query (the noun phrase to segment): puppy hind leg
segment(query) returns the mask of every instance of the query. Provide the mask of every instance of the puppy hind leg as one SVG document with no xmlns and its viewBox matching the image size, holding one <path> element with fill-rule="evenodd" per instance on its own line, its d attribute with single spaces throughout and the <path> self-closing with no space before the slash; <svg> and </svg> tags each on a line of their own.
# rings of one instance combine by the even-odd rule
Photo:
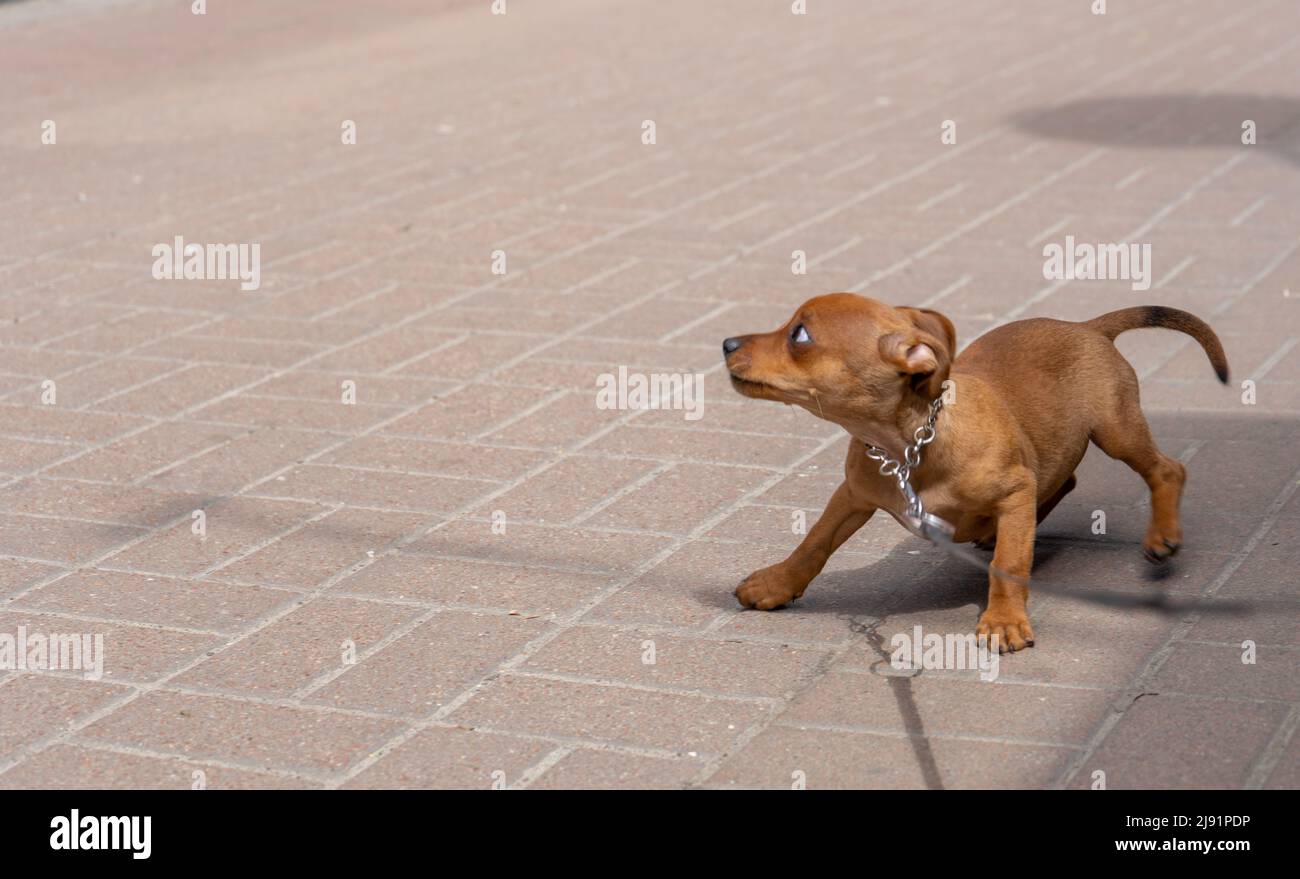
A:
<svg viewBox="0 0 1300 879">
<path fill-rule="evenodd" d="M 1135 404 L 1121 408 L 1116 418 L 1092 431 L 1091 440 L 1108 455 L 1125 463 L 1143 478 L 1151 492 L 1152 514 L 1143 543 L 1145 558 L 1154 563 L 1162 563 L 1179 550 L 1182 540 L 1179 506 L 1186 475 L 1185 467 L 1178 461 L 1162 453 L 1155 444 L 1146 421 L 1139 407 Z"/>
</svg>

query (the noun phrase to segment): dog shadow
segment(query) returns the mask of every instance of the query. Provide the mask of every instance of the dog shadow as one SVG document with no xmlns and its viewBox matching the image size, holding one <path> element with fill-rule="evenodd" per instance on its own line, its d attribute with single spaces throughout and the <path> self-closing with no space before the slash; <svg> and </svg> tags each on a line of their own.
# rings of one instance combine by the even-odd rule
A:
<svg viewBox="0 0 1300 879">
<path fill-rule="evenodd" d="M 881 559 L 863 567 L 825 572 L 812 583 L 816 591 L 812 600 L 773 612 L 832 614 L 844 620 L 849 630 L 868 645 L 878 657 L 871 670 L 885 679 L 895 701 L 926 790 L 946 789 L 913 688 L 914 674 L 893 670 L 890 665 L 891 651 L 880 628 L 889 618 L 914 614 L 968 608 L 976 615 L 987 601 L 988 575 L 918 539 L 908 538 Z M 1104 542 L 1056 535 L 1042 533 L 1035 542 L 1034 569 L 1044 566 L 1071 546 Z M 1151 578 L 1165 578 L 1176 567 L 1175 563 L 1152 568 Z M 1131 552 L 1141 551 L 1138 543 L 1107 541 L 1112 547 Z M 714 592 L 700 599 L 716 606 L 734 608 Z M 986 562 L 992 559 L 993 551 L 979 552 Z"/>
<path fill-rule="evenodd" d="M 1016 127 L 1035 136 L 1107 146 L 1145 148 L 1227 148 L 1243 146 L 1244 125 L 1254 122 L 1254 147 L 1294 165 L 1300 165 L 1300 97 L 1243 93 L 1206 94 L 1176 93 L 1097 98 L 1027 109 L 1009 118 Z"/>
</svg>

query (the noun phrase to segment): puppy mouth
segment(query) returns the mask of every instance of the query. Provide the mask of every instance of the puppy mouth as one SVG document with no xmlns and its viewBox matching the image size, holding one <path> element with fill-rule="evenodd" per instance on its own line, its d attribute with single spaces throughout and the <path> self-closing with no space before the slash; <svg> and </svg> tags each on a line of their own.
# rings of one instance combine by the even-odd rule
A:
<svg viewBox="0 0 1300 879">
<path fill-rule="evenodd" d="M 763 382 L 743 378 L 733 373 L 729 373 L 733 388 L 745 396 L 768 399 L 772 399 L 777 389 Z"/>
<path fill-rule="evenodd" d="M 758 399 L 789 403 L 789 394 L 786 390 L 766 382 L 744 378 L 730 372 L 730 378 L 733 388 L 743 396 Z"/>
</svg>

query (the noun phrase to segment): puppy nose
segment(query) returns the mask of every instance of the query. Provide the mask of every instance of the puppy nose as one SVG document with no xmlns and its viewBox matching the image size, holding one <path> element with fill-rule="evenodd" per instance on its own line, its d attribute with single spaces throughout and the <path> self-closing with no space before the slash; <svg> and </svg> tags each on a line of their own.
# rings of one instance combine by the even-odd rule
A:
<svg viewBox="0 0 1300 879">
<path fill-rule="evenodd" d="M 729 355 L 742 346 L 742 339 L 735 337 L 724 339 L 722 346 L 724 351 L 724 355 Z"/>
</svg>

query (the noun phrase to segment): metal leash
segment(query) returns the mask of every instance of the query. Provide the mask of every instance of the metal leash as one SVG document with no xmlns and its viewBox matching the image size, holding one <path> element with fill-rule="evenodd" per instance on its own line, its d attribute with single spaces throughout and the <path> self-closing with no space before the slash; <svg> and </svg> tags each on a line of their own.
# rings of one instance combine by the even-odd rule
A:
<svg viewBox="0 0 1300 879">
<path fill-rule="evenodd" d="M 909 478 L 913 470 L 920 466 L 923 448 L 936 438 L 936 422 L 944 401 L 939 397 L 931 402 L 926 422 L 914 431 L 913 442 L 905 447 L 902 462 L 892 458 L 886 450 L 872 445 L 866 445 L 866 457 L 880 463 L 879 471 L 882 475 L 895 479 L 899 489 L 907 501 L 904 516 L 908 528 L 922 538 L 935 542 L 934 531 L 946 538 L 950 544 L 955 529 L 951 524 L 932 514 L 925 512 L 921 499 L 910 483 Z"/>
<path fill-rule="evenodd" d="M 992 574 L 1027 587 L 1031 586 L 1031 579 L 1013 574 L 985 561 L 972 549 L 954 542 L 955 526 L 925 510 L 922 501 L 910 482 L 910 474 L 921 465 L 923 448 L 933 442 L 937 436 L 936 421 L 944 403 L 941 397 L 932 401 L 926 422 L 914 431 L 913 442 L 905 447 L 903 461 L 895 459 L 884 449 L 866 443 L 866 457 L 880 463 L 879 472 L 886 477 L 893 478 L 907 503 L 903 515 L 904 525 L 915 534 L 986 574 Z M 1063 584 L 1034 579 L 1032 587 L 1041 591 L 1110 606 L 1155 608 L 1170 613 L 1193 610 L 1222 613 L 1242 613 L 1250 606 L 1242 602 L 1222 602 L 1213 607 L 1200 600 L 1182 601 L 1170 600 L 1165 592 L 1146 595 L 1100 590 L 1084 587 L 1084 591 L 1067 589 Z"/>
</svg>

